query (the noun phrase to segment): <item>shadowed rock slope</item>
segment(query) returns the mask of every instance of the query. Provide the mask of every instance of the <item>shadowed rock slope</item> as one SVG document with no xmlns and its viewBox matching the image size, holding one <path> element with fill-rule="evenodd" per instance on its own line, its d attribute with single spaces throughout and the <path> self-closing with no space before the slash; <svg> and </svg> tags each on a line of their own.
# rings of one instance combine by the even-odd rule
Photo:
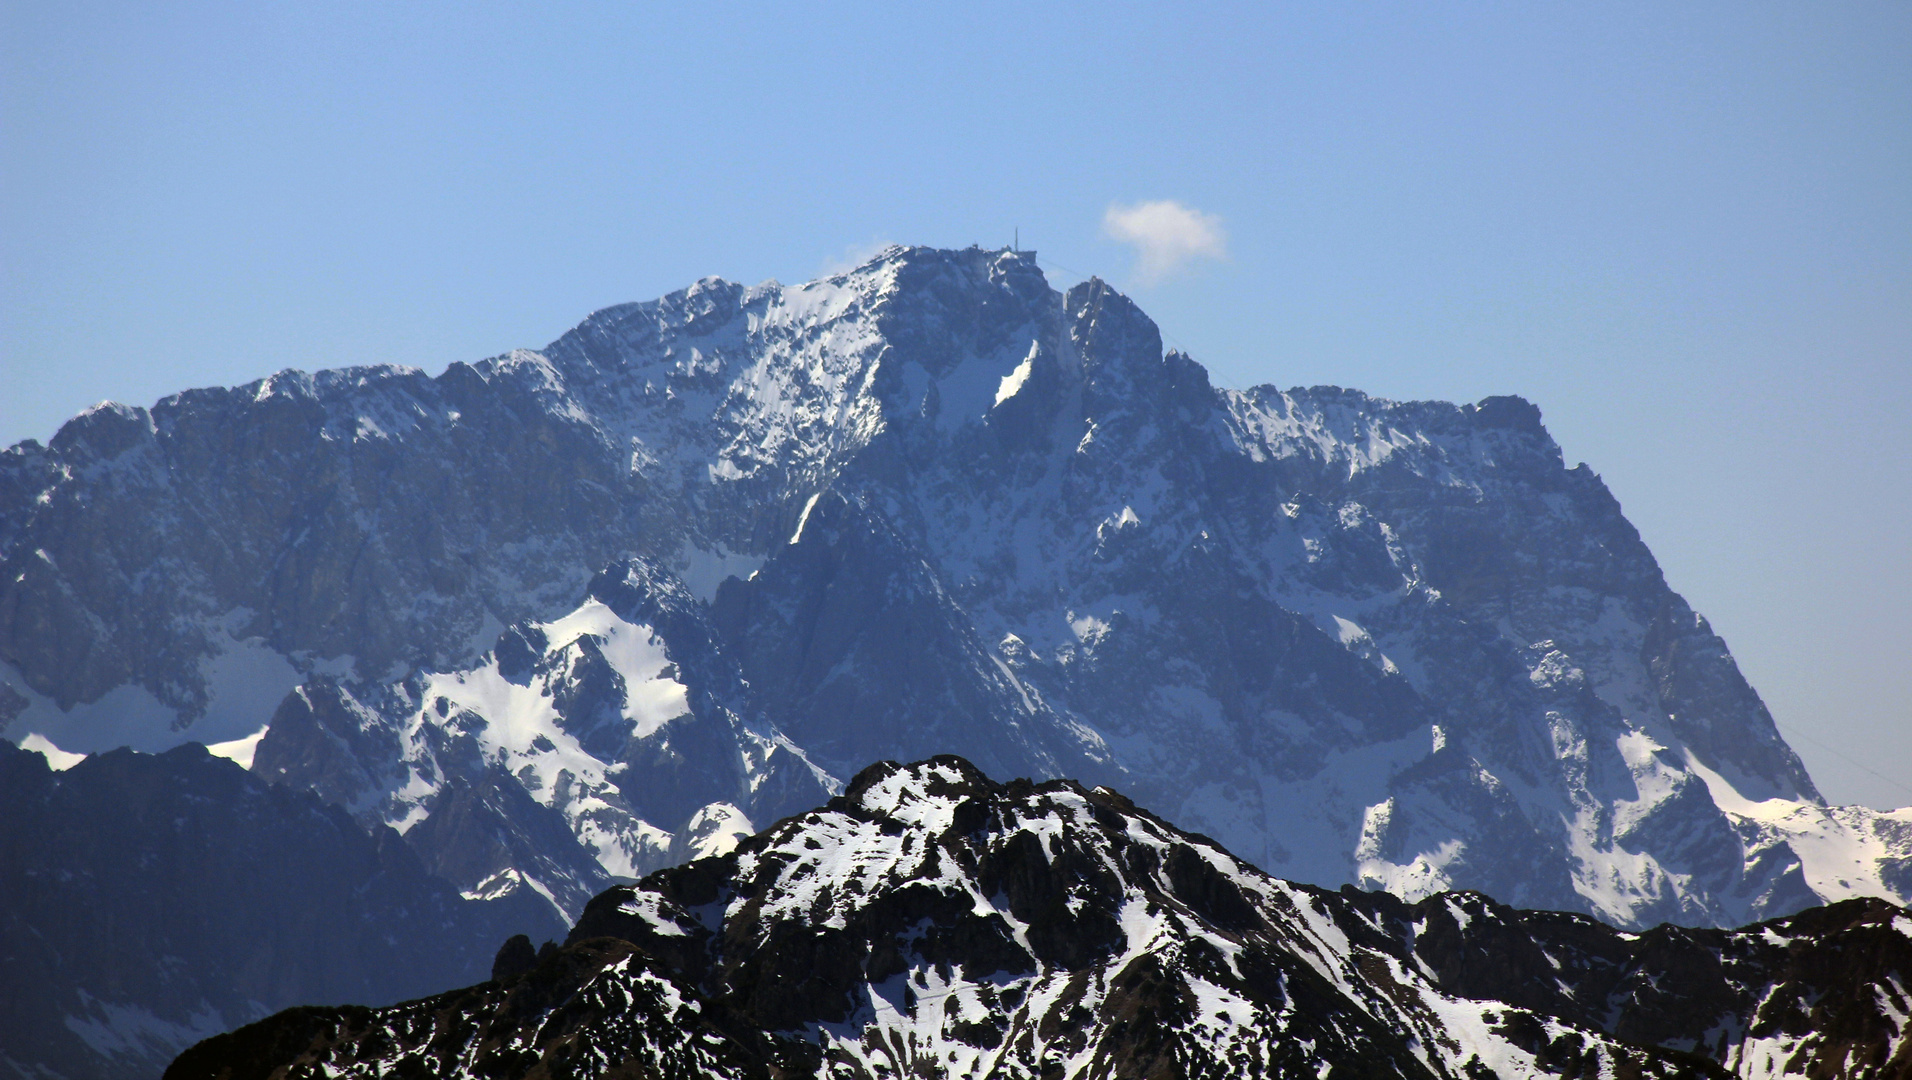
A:
<svg viewBox="0 0 1912 1080">
<path fill-rule="evenodd" d="M 369 835 L 343 812 L 309 793 L 276 788 L 192 744 L 155 756 L 123 750 L 96 755 L 63 772 L 52 772 L 42 756 L 0 742 L 0 1067 L 0 1077 L 141 1080 L 157 1075 L 185 1045 L 291 1005 L 351 1001 L 384 1003 L 439 991 L 483 976 L 501 932 L 560 933 L 547 905 L 528 892 L 496 902 L 475 902 L 424 871 L 414 853 L 388 828 Z"/>
<path fill-rule="evenodd" d="M 166 1080 L 326 1076 L 497 1077 L 1195 1077 L 1199 1076 L 1518 1077 L 1894 1076 L 1912 1066 L 1903 983 L 1912 969 L 1912 919 L 1885 902 L 1854 901 L 1737 931 L 1662 929 L 1625 935 L 1581 915 L 1514 911 L 1474 894 L 1444 894 L 1410 904 L 1385 894 L 1325 890 L 1276 880 L 1241 862 L 1204 837 L 1179 831 L 1113 792 L 1068 781 L 995 783 L 958 757 L 866 768 L 828 807 L 784 820 L 724 855 L 665 870 L 594 898 L 562 948 L 537 958 L 507 949 L 493 982 L 383 1009 L 297 1009 L 197 1045 L 172 1064 Z"/>
</svg>

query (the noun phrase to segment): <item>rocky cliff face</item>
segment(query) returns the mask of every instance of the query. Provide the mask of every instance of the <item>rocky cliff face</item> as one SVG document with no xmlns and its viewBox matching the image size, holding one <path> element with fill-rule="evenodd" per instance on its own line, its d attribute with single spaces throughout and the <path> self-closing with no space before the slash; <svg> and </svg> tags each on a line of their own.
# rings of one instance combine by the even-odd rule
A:
<svg viewBox="0 0 1912 1080">
<path fill-rule="evenodd" d="M 138 1079 L 156 1075 L 190 1043 L 297 1003 L 396 1002 L 483 977 L 501 933 L 562 934 L 548 907 L 528 890 L 490 903 L 466 898 L 425 872 L 415 854 L 389 828 L 370 834 L 308 792 L 276 788 L 194 745 L 153 756 L 122 750 L 96 755 L 61 773 L 49 769 L 43 756 L 0 743 L 0 1005 L 0 1077 Z"/>
<path fill-rule="evenodd" d="M 1625 926 L 1735 924 L 1857 894 L 1904 898 L 1912 818 L 1825 806 L 1716 634 L 1674 593 L 1594 472 L 1566 465 L 1528 402 L 1396 403 L 1337 388 L 1219 390 L 1126 299 L 1096 280 L 1056 293 L 1027 253 L 896 249 L 847 274 L 795 287 L 705 281 L 656 302 L 606 309 L 551 345 L 427 375 L 397 367 L 282 374 L 239 389 L 189 391 L 147 410 L 105 405 L 0 457 L 0 705 L 12 740 L 37 735 L 70 752 L 262 737 L 255 767 L 397 830 L 460 890 L 531 886 L 568 915 L 605 883 L 712 850 L 831 791 L 869 760 L 961 752 L 998 775 L 1067 776 L 1118 786 L 1274 872 L 1309 882 L 1381 887 L 1409 899 L 1470 887 L 1510 903 L 1585 911 Z"/>
<path fill-rule="evenodd" d="M 782 821 L 723 855 L 661 872 L 593 899 L 561 951 L 501 961 L 497 980 L 387 1009 L 299 1009 L 197 1045 L 167 1071 L 168 1080 L 325 1076 L 999 1077 L 1193 1077 L 1202 1076 L 1523 1077 L 1888 1076 L 1912 1069 L 1904 980 L 1912 970 L 1912 917 L 1883 901 L 1854 901 L 1741 931 L 1662 929 L 1625 935 L 1583 915 L 1516 912 L 1476 894 L 1442 894 L 1411 905 L 1387 894 L 1330 891 L 1273 880 L 1202 837 L 1183 833 L 1110 791 L 1066 782 L 995 784 L 962 759 L 941 758 L 906 767 L 885 762 L 860 773 L 827 807 Z"/>
</svg>

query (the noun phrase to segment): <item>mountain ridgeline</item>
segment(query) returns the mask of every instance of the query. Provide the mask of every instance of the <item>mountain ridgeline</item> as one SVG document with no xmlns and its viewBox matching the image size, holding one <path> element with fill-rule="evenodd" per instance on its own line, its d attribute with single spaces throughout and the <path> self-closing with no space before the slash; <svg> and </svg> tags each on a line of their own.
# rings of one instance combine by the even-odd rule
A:
<svg viewBox="0 0 1912 1080">
<path fill-rule="evenodd" d="M 165 1080 L 257 1080 L 324 1076 L 764 1078 L 843 1077 L 1335 1077 L 1391 1078 L 1901 1076 L 1912 1070 L 1902 978 L 1912 967 L 1912 918 L 1885 901 L 1854 900 L 1740 931 L 1662 929 L 1626 935 L 1583 915 L 1517 912 L 1476 894 L 1443 894 L 1412 905 L 1384 893 L 1335 892 L 1271 879 L 1203 838 L 1182 833 L 1113 792 L 1068 781 L 995 783 L 958 757 L 868 768 L 826 807 L 779 823 L 726 854 L 666 870 L 593 899 L 563 949 L 505 964 L 490 982 L 386 1009 L 296 1009 L 193 1047 L 170 1068 Z"/>
<path fill-rule="evenodd" d="M 1460 888 L 1520 907 L 1582 912 L 1621 927 L 1740 925 L 1839 900 L 1912 894 L 1912 813 L 1826 806 L 1718 636 L 1676 593 L 1593 470 L 1568 466 L 1529 402 L 1399 403 L 1336 388 L 1221 390 L 1129 300 L 1097 279 L 1056 292 L 1027 252 L 891 248 L 855 270 L 798 286 L 705 280 L 661 300 L 601 310 L 551 345 L 428 374 L 396 365 L 277 375 L 238 388 L 185 391 L 146 409 L 107 403 L 0 455 L 0 727 L 9 741 L 81 755 L 206 743 L 263 782 L 336 806 L 369 840 L 396 834 L 427 875 L 523 924 L 577 919 L 603 889 L 697 857 L 722 855 L 767 824 L 826 802 L 870 762 L 959 754 L 990 775 L 1065 778 L 1120 791 L 1282 879 L 1384 890 L 1410 904 Z M 296 1001 L 270 994 L 219 1016 L 226 1026 Z M 138 994 L 88 990 L 91 1001 L 151 1011 Z"/>
</svg>

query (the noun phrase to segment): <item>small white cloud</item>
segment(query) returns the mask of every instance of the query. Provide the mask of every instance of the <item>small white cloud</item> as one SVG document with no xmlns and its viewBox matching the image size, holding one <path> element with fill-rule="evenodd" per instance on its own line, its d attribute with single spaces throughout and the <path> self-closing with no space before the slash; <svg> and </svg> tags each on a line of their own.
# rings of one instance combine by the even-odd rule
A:
<svg viewBox="0 0 1912 1080">
<path fill-rule="evenodd" d="M 1136 272 L 1145 284 L 1156 283 L 1184 269 L 1192 261 L 1199 258 L 1226 258 L 1226 240 L 1219 217 L 1198 211 L 1172 200 L 1155 200 L 1128 206 L 1112 203 L 1105 212 L 1103 224 L 1105 234 L 1123 243 L 1133 244 L 1137 249 Z"/>
<path fill-rule="evenodd" d="M 820 276 L 827 277 L 849 272 L 864 264 L 891 246 L 887 241 L 873 240 L 864 244 L 852 244 L 835 256 L 824 260 L 820 267 Z"/>
</svg>

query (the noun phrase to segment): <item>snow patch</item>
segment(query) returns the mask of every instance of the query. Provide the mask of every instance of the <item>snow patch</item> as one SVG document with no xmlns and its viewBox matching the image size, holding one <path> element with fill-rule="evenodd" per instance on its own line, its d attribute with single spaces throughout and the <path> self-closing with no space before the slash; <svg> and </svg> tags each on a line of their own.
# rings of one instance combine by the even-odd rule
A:
<svg viewBox="0 0 1912 1080">
<path fill-rule="evenodd" d="M 89 755 L 81 753 L 70 753 L 62 750 L 42 735 L 36 733 L 29 735 L 18 744 L 23 749 L 39 753 L 46 758 L 51 771 L 65 771 L 85 760 Z"/>
<path fill-rule="evenodd" d="M 407 723 L 408 761 L 430 761 L 433 738 L 425 732 L 463 713 L 472 718 L 456 725 L 472 734 L 486 758 L 510 772 L 536 801 L 560 811 L 578 839 L 594 851 L 601 867 L 613 877 L 634 878 L 669 846 L 669 834 L 630 815 L 610 778 L 619 767 L 596 758 L 564 726 L 556 695 L 593 648 L 623 686 L 619 706 L 630 738 L 647 738 L 690 711 L 688 687 L 681 683 L 662 641 L 650 627 L 628 622 L 602 602 L 593 598 L 565 617 L 536 626 L 546 641 L 544 678 L 521 684 L 505 677 L 494 656 L 474 670 L 426 675 L 418 708 Z M 402 832 L 425 817 L 424 806 L 438 788 L 426 769 L 414 766 L 405 784 L 391 794 L 387 820 Z M 525 884 L 545 895 L 551 890 L 529 877 Z"/>
<path fill-rule="evenodd" d="M 768 560 L 762 556 L 731 552 L 721 543 L 713 550 L 707 551 L 686 543 L 673 562 L 680 579 L 690 593 L 706 604 L 713 602 L 717 591 L 722 582 L 729 579 L 750 580 Z"/>
<path fill-rule="evenodd" d="M 672 854 L 686 861 L 722 855 L 734 850 L 738 843 L 754 834 L 757 830 L 746 814 L 739 808 L 729 802 L 714 802 L 699 809 L 672 843 Z"/>
<path fill-rule="evenodd" d="M 810 515 L 821 493 L 814 493 L 807 500 L 800 514 L 799 520 L 792 534 L 787 543 L 795 546 L 800 540 Z"/>
<path fill-rule="evenodd" d="M 1912 897 L 1887 883 L 1885 871 L 1906 857 L 1902 836 L 1912 829 L 1912 807 L 1883 812 L 1862 806 L 1827 806 L 1780 798 L 1756 801 L 1743 797 L 1733 784 L 1686 752 L 1685 765 L 1706 784 L 1712 798 L 1728 816 L 1773 844 L 1783 844 L 1797 857 L 1808 886 L 1827 904 L 1857 897 L 1881 897 L 1903 905 Z"/>
<path fill-rule="evenodd" d="M 257 731 L 248 736 L 233 740 L 208 745 L 207 750 L 215 756 L 226 758 L 235 762 L 243 768 L 250 770 L 258 746 L 268 730 L 268 725 L 262 725 Z"/>
<path fill-rule="evenodd" d="M 1003 376 L 1000 381 L 991 408 L 999 406 L 1016 395 L 1023 387 L 1032 373 L 1034 361 L 1039 351 L 1039 344 L 1032 343 L 1029 353 L 1008 375 Z"/>
<path fill-rule="evenodd" d="M 124 683 L 93 701 L 62 710 L 49 698 L 33 691 L 11 666 L 0 666 L 0 679 L 28 702 L 5 729 L 6 737 L 17 742 L 35 733 L 72 752 L 96 753 L 124 746 L 146 753 L 160 753 L 188 742 L 221 743 L 250 736 L 269 718 L 286 695 L 300 683 L 302 677 L 287 659 L 258 638 L 235 639 L 225 627 L 244 623 L 251 614 L 241 608 L 213 625 L 214 652 L 198 664 L 209 695 L 204 714 L 180 728 L 178 712 L 140 685 Z"/>
</svg>

